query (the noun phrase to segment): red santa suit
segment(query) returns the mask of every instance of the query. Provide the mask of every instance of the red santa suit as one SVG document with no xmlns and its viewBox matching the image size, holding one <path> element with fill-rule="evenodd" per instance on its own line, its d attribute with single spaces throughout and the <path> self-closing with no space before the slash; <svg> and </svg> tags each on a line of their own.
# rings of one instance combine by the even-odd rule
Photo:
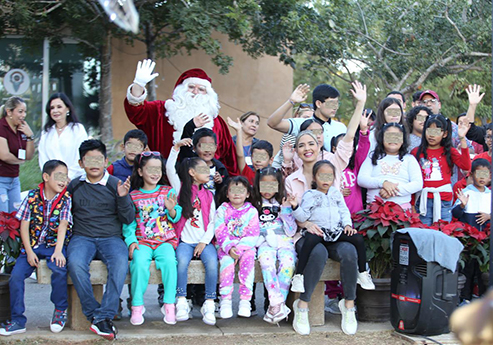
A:
<svg viewBox="0 0 493 345">
<path fill-rule="evenodd" d="M 180 137 L 184 124 L 176 124 L 172 122 L 167 114 L 166 103 L 173 100 L 161 101 L 162 100 L 151 101 L 145 100 L 147 94 L 144 87 L 144 94 L 139 97 L 133 96 L 130 91 L 132 84 L 127 90 L 127 97 L 124 102 L 125 111 L 130 122 L 147 134 L 149 148 L 153 151 L 157 151 L 161 153 L 163 157 L 167 158 L 173 145 L 173 135 L 176 129 L 180 132 Z M 217 137 L 217 150 L 214 158 L 219 160 L 224 164 L 231 175 L 239 175 L 237 164 L 235 147 L 227 124 L 218 114 L 214 114 L 212 129 Z M 184 82 L 190 81 L 210 86 L 211 80 L 203 70 L 199 69 L 191 69 L 182 74 L 175 85 L 175 88 Z M 189 120 L 200 114 L 190 114 Z"/>
</svg>

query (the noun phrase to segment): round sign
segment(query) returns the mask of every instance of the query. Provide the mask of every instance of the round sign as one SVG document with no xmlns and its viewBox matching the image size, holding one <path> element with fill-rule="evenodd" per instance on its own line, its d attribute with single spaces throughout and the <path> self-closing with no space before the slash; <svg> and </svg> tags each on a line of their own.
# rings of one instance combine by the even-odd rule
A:
<svg viewBox="0 0 493 345">
<path fill-rule="evenodd" d="M 3 83 L 6 90 L 9 94 L 16 96 L 24 94 L 29 88 L 30 84 L 30 80 L 29 76 L 26 71 L 19 69 L 11 69 L 4 77 Z"/>
</svg>

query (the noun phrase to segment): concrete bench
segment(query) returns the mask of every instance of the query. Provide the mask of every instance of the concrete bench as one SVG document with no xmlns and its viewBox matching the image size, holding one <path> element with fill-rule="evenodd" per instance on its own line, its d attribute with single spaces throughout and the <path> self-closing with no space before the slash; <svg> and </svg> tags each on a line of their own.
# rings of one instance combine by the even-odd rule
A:
<svg viewBox="0 0 493 345">
<path fill-rule="evenodd" d="M 315 289 L 309 307 L 309 317 L 311 326 L 319 326 L 324 325 L 325 321 L 324 304 L 324 296 L 325 286 L 324 281 L 333 280 L 340 280 L 340 267 L 339 263 L 329 259 L 325 267 L 320 280 Z M 84 315 L 83 315 L 80 302 L 70 276 L 68 278 L 68 315 L 67 326 L 75 330 L 85 330 L 91 326 Z M 103 295 L 103 285 L 106 284 L 107 274 L 107 269 L 103 262 L 98 260 L 93 260 L 90 266 L 90 278 L 95 297 L 100 302 Z M 189 267 L 188 276 L 188 284 L 205 284 L 205 270 L 200 260 L 192 260 Z M 51 272 L 47 265 L 45 260 L 40 260 L 37 270 L 37 278 L 39 284 L 51 284 Z M 161 284 L 161 273 L 157 269 L 153 260 L 150 267 L 150 275 L 149 284 Z M 263 282 L 261 270 L 257 260 L 255 268 L 255 282 L 259 283 Z M 290 292 L 286 303 L 290 307 L 294 301 L 300 295 Z M 127 284 L 131 283 L 130 275 L 128 272 L 125 282 Z M 237 274 L 234 281 L 238 283 Z"/>
</svg>

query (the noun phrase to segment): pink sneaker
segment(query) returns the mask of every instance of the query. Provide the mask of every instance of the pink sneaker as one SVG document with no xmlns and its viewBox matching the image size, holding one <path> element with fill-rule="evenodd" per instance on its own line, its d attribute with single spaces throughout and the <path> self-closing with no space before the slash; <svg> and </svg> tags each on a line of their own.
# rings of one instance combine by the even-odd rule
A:
<svg viewBox="0 0 493 345">
<path fill-rule="evenodd" d="M 130 321 L 132 325 L 140 325 L 144 323 L 144 319 L 143 315 L 145 312 L 145 308 L 142 304 L 142 306 L 132 306 L 131 309 L 131 316 Z"/>
<path fill-rule="evenodd" d="M 164 304 L 161 309 L 161 313 L 162 312 L 164 316 L 163 321 L 167 324 L 172 325 L 176 324 L 175 308 L 175 304 Z"/>
</svg>

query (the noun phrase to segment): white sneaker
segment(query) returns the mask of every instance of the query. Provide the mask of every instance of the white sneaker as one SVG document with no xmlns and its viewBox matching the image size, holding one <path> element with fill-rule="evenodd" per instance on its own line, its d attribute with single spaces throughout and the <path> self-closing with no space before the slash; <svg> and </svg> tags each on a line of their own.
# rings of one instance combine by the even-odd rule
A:
<svg viewBox="0 0 493 345">
<path fill-rule="evenodd" d="M 220 317 L 223 319 L 227 319 L 232 317 L 233 316 L 232 307 L 232 300 L 228 299 L 221 299 L 220 306 Z"/>
<path fill-rule="evenodd" d="M 293 322 L 293 327 L 296 332 L 301 335 L 309 335 L 310 333 L 310 326 L 308 316 L 308 309 L 304 311 L 300 311 L 298 307 L 299 299 L 297 299 L 293 304 L 294 317 Z"/>
<path fill-rule="evenodd" d="M 203 322 L 208 325 L 215 325 L 216 323 L 215 310 L 215 303 L 212 301 L 206 300 L 203 305 L 201 309 L 201 313 L 203 317 Z"/>
<path fill-rule="evenodd" d="M 238 316 L 247 318 L 251 316 L 251 304 L 249 300 L 240 300 L 239 304 L 238 315 Z"/>
<path fill-rule="evenodd" d="M 339 302 L 339 308 L 341 311 L 342 316 L 341 327 L 344 333 L 348 335 L 352 335 L 356 334 L 357 328 L 357 322 L 355 314 L 355 308 L 347 309 L 345 306 L 345 299 L 341 299 Z"/>
<path fill-rule="evenodd" d="M 180 298 L 180 296 L 177 300 L 176 307 L 176 320 L 179 321 L 185 321 L 189 319 L 189 315 L 191 311 L 189 304 L 186 298 Z"/>
<path fill-rule="evenodd" d="M 332 314 L 339 315 L 341 314 L 341 312 L 339 308 L 338 303 L 339 302 L 338 298 L 330 299 L 326 296 L 325 301 L 325 306 L 324 310 Z"/>
<path fill-rule="evenodd" d="M 358 285 L 359 283 L 361 287 L 366 290 L 375 290 L 375 286 L 372 280 L 372 278 L 368 270 L 364 272 L 358 272 L 357 281 Z"/>
<path fill-rule="evenodd" d="M 304 293 L 305 292 L 304 285 L 304 278 L 302 274 L 297 274 L 293 276 L 291 284 L 291 291 L 296 292 Z"/>
</svg>

